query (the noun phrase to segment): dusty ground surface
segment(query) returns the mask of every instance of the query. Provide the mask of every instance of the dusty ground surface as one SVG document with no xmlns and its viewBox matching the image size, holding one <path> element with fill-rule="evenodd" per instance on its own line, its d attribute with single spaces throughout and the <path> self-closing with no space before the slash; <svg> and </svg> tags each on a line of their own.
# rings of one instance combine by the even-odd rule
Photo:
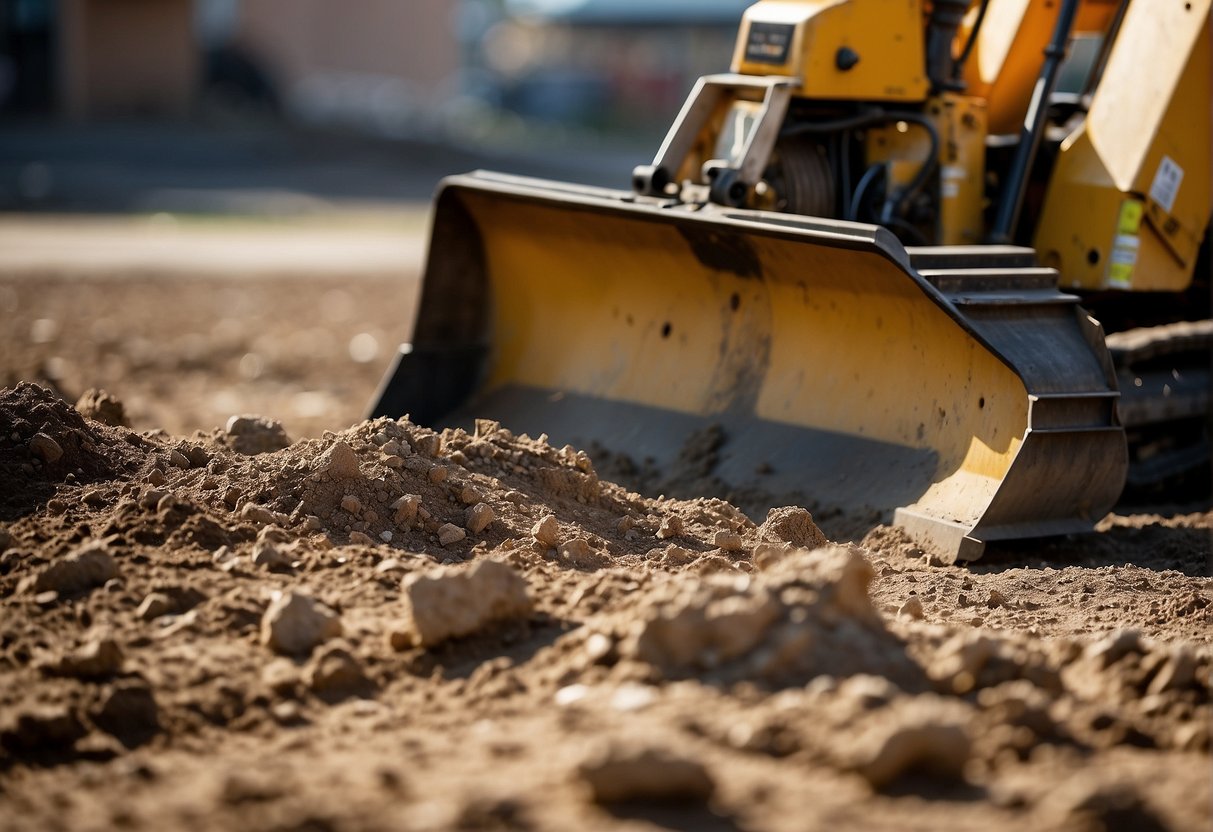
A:
<svg viewBox="0 0 1213 832">
<path fill-rule="evenodd" d="M 1213 661 L 1213 594 L 1208 576 L 1213 513 L 1208 506 L 1107 517 L 1094 536 L 1003 548 L 972 568 L 935 566 L 892 528 L 878 528 L 856 543 L 833 545 L 801 508 L 751 518 L 723 501 L 650 499 L 600 479 L 589 456 L 482 423 L 474 433 L 435 432 L 401 421 L 357 422 L 390 350 L 407 328 L 409 293 L 392 277 L 231 280 L 88 275 L 71 279 L 0 279 L 0 355 L 0 819 L 0 828 L 507 829 L 1208 829 L 1210 824 L 1210 668 Z M 128 428 L 110 400 L 79 396 L 102 386 L 123 402 Z M 227 421 L 250 411 L 268 418 Z"/>
</svg>

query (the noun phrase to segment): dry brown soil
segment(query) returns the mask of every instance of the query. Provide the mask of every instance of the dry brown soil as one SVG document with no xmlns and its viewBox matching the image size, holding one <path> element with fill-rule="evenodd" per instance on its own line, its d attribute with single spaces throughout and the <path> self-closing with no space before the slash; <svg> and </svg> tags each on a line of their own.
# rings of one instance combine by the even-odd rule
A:
<svg viewBox="0 0 1213 832">
<path fill-rule="evenodd" d="M 1210 673 L 1213 651 L 1209 505 L 1107 517 L 1094 535 L 1004 547 L 972 567 L 936 566 L 895 530 L 881 526 L 856 543 L 831 544 L 801 508 L 751 518 L 719 499 L 649 499 L 598 477 L 591 457 L 489 424 L 438 434 L 405 421 L 357 421 L 393 345 L 407 331 L 411 288 L 385 276 L 295 280 L 26 275 L 0 280 L 0 287 L 0 661 L 0 829 L 662 829 L 695 830 L 916 829 L 1208 829 L 1210 825 Z M 96 401 L 72 407 L 88 388 L 105 388 L 124 404 L 129 427 Z M 231 424 L 237 412 L 268 417 Z"/>
</svg>

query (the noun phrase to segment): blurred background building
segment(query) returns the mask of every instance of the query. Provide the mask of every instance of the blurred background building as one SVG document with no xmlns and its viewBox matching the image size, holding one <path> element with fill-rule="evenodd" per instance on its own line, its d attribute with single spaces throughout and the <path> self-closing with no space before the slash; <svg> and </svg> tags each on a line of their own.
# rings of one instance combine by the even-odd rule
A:
<svg viewBox="0 0 1213 832">
<path fill-rule="evenodd" d="M 330 125 L 389 137 L 484 131 L 516 119 L 619 132 L 664 128 L 698 74 L 725 69 L 744 0 L 360 0 L 355 4 L 326 0 L 0 0 L 0 111 L 6 115 L 55 116 L 75 121 L 140 118 L 181 119 L 209 109 L 252 116 L 274 114 L 308 125 Z"/>
</svg>

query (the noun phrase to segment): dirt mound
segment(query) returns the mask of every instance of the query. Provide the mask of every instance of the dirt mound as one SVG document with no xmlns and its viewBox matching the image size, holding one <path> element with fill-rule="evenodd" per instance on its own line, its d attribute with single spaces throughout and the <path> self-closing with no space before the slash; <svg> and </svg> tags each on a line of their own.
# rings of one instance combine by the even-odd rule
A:
<svg viewBox="0 0 1213 832">
<path fill-rule="evenodd" d="M 187 438 L 102 425 L 32 384 L 0 392 L 9 431 L 0 441 L 6 512 L 0 531 L 0 776 L 21 784 L 0 794 L 7 816 L 38 825 L 175 825 L 360 828 L 492 828 L 608 828 L 641 820 L 774 828 L 809 805 L 839 826 L 1053 827 L 1131 817 L 1181 829 L 1207 818 L 1211 656 L 1207 578 L 1159 568 L 1103 565 L 1100 545 L 1085 550 L 1099 565 L 1003 564 L 968 569 L 934 566 L 893 530 L 877 530 L 860 546 L 831 545 L 803 507 L 776 508 L 760 526 L 722 499 L 650 499 L 601 478 L 590 455 L 480 421 L 473 431 L 433 431 L 406 421 L 377 420 L 292 443 L 274 420 L 250 415 Z M 1172 531 L 1191 536 L 1212 518 L 1196 513 Z M 1149 781 L 1151 790 L 1125 791 L 1121 783 Z M 1149 526 L 1151 539 L 1169 532 L 1162 520 Z M 1140 533 L 1109 523 L 1108 534 Z"/>
</svg>

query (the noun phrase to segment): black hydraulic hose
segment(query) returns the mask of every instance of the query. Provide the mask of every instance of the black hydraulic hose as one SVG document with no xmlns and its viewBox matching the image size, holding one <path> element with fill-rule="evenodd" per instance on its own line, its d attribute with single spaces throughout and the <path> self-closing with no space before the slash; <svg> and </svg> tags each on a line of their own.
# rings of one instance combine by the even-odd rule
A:
<svg viewBox="0 0 1213 832">
<path fill-rule="evenodd" d="M 881 223 L 888 224 L 893 216 L 899 216 L 905 211 L 905 203 L 921 189 L 935 169 L 938 160 L 941 143 L 938 131 L 932 121 L 922 114 L 908 112 L 904 113 L 890 113 L 891 117 L 921 126 L 927 131 L 930 142 L 930 151 L 915 176 L 897 196 L 888 200 L 882 210 Z"/>
<path fill-rule="evenodd" d="M 904 203 L 922 188 L 935 168 L 941 144 L 938 131 L 932 121 L 921 113 L 905 111 L 888 111 L 877 109 L 845 118 L 828 121 L 806 122 L 784 128 L 780 134 L 784 136 L 839 131 L 846 131 L 894 121 L 903 121 L 921 126 L 927 131 L 930 141 L 930 148 L 928 156 L 913 179 L 895 199 L 888 200 L 882 212 L 882 217 L 889 217 L 904 210 Z"/>
<path fill-rule="evenodd" d="M 985 18 L 989 4 L 989 0 L 982 0 L 979 7 L 975 21 L 960 55 L 954 62 L 952 72 L 953 80 L 957 83 L 961 82 L 964 68 L 976 44 L 978 36 Z"/>
<path fill-rule="evenodd" d="M 858 216 L 858 211 L 861 206 L 864 193 L 870 184 L 881 171 L 884 165 L 878 163 L 871 166 L 865 172 L 860 179 L 852 196 L 848 208 L 848 212 L 844 219 L 851 220 L 855 220 Z"/>
<path fill-rule="evenodd" d="M 989 237 L 992 243 L 1007 243 L 1011 241 L 1021 211 L 1029 177 L 1044 132 L 1049 99 L 1054 89 L 1059 69 L 1066 55 L 1070 34 L 1079 3 L 1078 0 L 1063 0 L 1052 37 L 1044 52 L 1045 60 L 1026 114 L 1015 155 L 1005 181 L 1002 196 Z"/>
</svg>

